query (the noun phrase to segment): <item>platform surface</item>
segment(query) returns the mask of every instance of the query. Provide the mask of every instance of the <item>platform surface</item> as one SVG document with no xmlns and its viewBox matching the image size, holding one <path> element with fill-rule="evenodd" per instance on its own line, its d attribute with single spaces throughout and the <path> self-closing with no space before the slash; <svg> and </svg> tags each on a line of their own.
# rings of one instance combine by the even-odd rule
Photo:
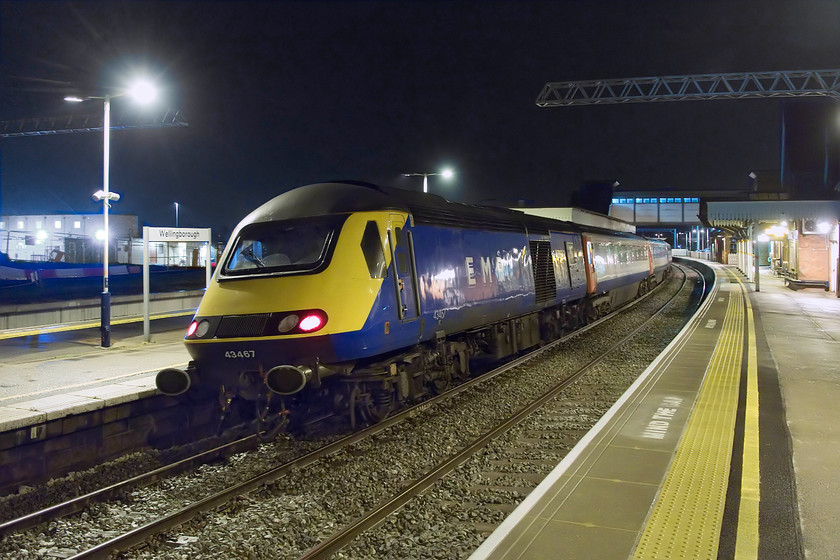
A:
<svg viewBox="0 0 840 560">
<path fill-rule="evenodd" d="M 762 274 L 759 292 L 733 267 L 715 265 L 720 281 L 716 291 L 684 331 L 585 438 L 479 548 L 470 560 L 501 559 L 754 558 L 840 558 L 840 541 L 834 520 L 840 518 L 840 479 L 835 475 L 840 455 L 840 416 L 833 404 L 840 401 L 840 298 L 821 289 L 792 290 L 769 274 Z"/>
</svg>

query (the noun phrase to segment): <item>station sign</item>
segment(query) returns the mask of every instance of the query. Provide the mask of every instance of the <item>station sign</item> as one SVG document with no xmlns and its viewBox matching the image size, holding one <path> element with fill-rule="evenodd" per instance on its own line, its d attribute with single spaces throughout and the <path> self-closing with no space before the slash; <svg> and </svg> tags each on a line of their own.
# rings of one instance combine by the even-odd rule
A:
<svg viewBox="0 0 840 560">
<path fill-rule="evenodd" d="M 143 228 L 148 231 L 148 241 L 153 242 L 211 242 L 211 228 L 177 228 L 155 227 Z"/>
</svg>

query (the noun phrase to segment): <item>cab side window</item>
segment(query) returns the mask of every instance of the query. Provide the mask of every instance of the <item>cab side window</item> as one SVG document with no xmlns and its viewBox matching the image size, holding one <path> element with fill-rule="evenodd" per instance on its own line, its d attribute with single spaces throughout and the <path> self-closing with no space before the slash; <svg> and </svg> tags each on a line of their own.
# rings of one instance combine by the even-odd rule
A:
<svg viewBox="0 0 840 560">
<path fill-rule="evenodd" d="M 395 239 L 396 243 L 395 250 L 395 256 L 397 263 L 398 273 L 402 276 L 409 274 L 409 265 L 406 252 L 408 247 L 404 234 L 404 230 L 399 227 L 395 227 Z"/>
<path fill-rule="evenodd" d="M 361 248 L 365 258 L 369 271 L 370 277 L 376 279 L 385 277 L 386 267 L 386 263 L 379 231 L 375 221 L 368 221 L 365 228 L 361 243 Z"/>
</svg>

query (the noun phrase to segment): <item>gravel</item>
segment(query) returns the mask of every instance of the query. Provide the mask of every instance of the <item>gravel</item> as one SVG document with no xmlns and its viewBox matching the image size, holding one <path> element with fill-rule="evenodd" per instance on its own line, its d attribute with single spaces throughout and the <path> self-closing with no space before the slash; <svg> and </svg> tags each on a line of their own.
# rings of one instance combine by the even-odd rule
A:
<svg viewBox="0 0 840 560">
<path fill-rule="evenodd" d="M 639 324 L 677 290 L 679 282 L 673 279 L 631 310 L 495 378 L 440 405 L 429 406 L 405 422 L 235 500 L 213 512 L 199 516 L 174 531 L 156 536 L 151 543 L 117 557 L 142 559 L 231 558 L 268 559 L 295 558 L 429 470 L 599 354 Z M 674 311 L 663 314 L 649 328 L 525 422 L 492 443 L 416 499 L 336 554 L 334 558 L 373 559 L 466 558 L 486 536 L 537 483 L 533 474 L 547 474 L 601 416 L 670 341 L 687 319 L 688 295 L 681 295 Z M 3 538 L 0 555 L 9 558 L 67 558 L 124 530 L 136 527 L 323 444 L 319 441 L 297 441 L 285 436 L 256 450 L 126 494 L 122 500 L 93 506 L 87 512 Z M 123 460 L 121 468 L 105 465 L 75 476 L 75 483 L 64 480 L 0 501 L 0 515 L 16 508 L 21 502 L 59 498 L 62 492 L 78 492 L 79 481 L 102 480 L 157 459 L 141 453 Z"/>
</svg>

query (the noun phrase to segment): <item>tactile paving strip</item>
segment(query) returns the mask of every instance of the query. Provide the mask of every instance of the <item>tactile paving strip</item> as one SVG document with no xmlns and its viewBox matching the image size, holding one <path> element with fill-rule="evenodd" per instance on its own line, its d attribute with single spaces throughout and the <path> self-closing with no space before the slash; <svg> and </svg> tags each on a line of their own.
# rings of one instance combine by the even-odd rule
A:
<svg viewBox="0 0 840 560">
<path fill-rule="evenodd" d="M 716 558 L 730 468 L 742 360 L 744 333 L 744 302 L 740 290 L 731 290 L 729 294 L 729 302 L 719 337 L 694 409 L 676 452 L 670 469 L 634 554 L 634 559 L 693 558 Z"/>
</svg>

